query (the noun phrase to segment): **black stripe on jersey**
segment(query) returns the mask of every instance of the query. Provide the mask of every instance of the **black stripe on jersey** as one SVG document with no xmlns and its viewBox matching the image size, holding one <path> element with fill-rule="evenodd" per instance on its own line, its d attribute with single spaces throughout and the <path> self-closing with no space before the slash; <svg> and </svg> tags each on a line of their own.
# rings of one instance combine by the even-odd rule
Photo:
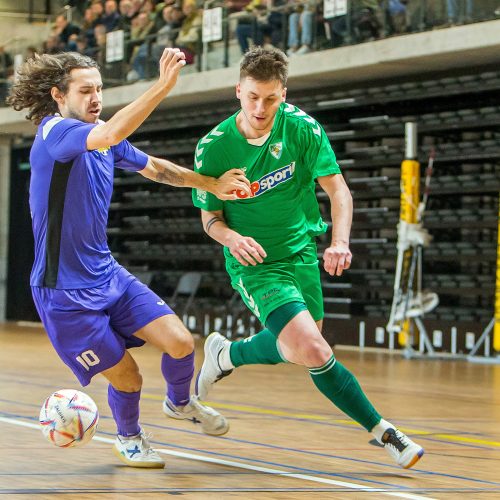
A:
<svg viewBox="0 0 500 500">
<path fill-rule="evenodd" d="M 67 163 L 63 163 L 56 161 L 54 164 L 49 193 L 47 230 L 46 245 L 46 264 L 43 282 L 43 286 L 51 288 L 56 288 L 59 266 L 62 226 L 65 199 L 68 180 L 73 164 L 73 160 Z"/>
</svg>

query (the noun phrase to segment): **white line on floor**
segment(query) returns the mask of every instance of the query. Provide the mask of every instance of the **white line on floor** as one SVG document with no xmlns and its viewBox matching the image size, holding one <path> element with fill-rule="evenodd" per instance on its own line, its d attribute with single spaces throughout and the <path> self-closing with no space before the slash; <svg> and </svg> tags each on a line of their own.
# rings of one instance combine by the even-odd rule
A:
<svg viewBox="0 0 500 500">
<path fill-rule="evenodd" d="M 201 455 L 169 450 L 154 448 L 158 452 L 164 454 L 186 459 L 210 463 L 270 474 L 313 482 L 338 486 L 373 493 L 377 492 L 386 495 L 411 500 L 435 500 L 430 497 L 401 492 L 392 492 L 382 488 L 374 488 L 354 483 L 341 481 L 304 474 L 291 473 L 278 469 L 262 467 L 237 461 L 233 461 L 209 457 Z M 11 424 L 38 430 L 40 429 L 39 425 L 32 423 L 5 417 L 0 417 L 0 422 Z M 110 444 L 114 443 L 113 439 L 98 436 L 94 436 L 93 440 Z"/>
</svg>

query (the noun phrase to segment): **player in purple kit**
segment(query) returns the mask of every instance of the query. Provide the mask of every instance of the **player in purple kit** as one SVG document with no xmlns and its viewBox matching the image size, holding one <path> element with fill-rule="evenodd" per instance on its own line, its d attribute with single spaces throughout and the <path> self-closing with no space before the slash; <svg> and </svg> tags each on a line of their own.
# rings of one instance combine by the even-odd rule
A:
<svg viewBox="0 0 500 500">
<path fill-rule="evenodd" d="M 250 194 L 249 184 L 241 170 L 232 170 L 218 179 L 201 175 L 166 160 L 149 156 L 132 146 L 126 138 L 136 130 L 172 89 L 185 62 L 184 54 L 178 49 L 165 49 L 159 63 L 160 78 L 142 95 L 105 122 L 98 120 L 102 109 L 102 82 L 97 63 L 88 57 L 75 53 L 36 56 L 21 67 L 7 102 L 16 110 L 29 109 L 27 118 L 39 126 L 31 151 L 30 205 L 35 243 L 35 259 L 30 281 L 35 304 L 54 348 L 84 387 L 99 372 L 109 380 L 108 400 L 118 431 L 113 450 L 122 461 L 130 466 L 156 468 L 165 466 L 164 460 L 151 447 L 139 423 L 139 404 L 142 379 L 138 366 L 127 349 L 150 343 L 162 351 L 161 370 L 168 385 L 162 411 L 169 417 L 200 422 L 203 432 L 213 435 L 222 435 L 229 429 L 225 418 L 190 395 L 190 385 L 194 371 L 194 343 L 190 333 L 165 302 L 115 261 L 107 245 L 106 228 L 113 183 L 114 167 L 137 172 L 150 180 L 180 187 L 192 187 L 209 191 L 222 200 L 235 199 L 234 190 L 241 189 Z"/>
</svg>

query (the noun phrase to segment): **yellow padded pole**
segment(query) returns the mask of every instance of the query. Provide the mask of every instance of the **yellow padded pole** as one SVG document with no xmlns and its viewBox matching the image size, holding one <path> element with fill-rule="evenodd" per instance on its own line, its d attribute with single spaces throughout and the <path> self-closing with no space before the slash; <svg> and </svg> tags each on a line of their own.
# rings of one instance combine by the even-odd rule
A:
<svg viewBox="0 0 500 500">
<path fill-rule="evenodd" d="M 420 197 L 420 165 L 418 161 L 407 159 L 401 163 L 401 190 L 400 213 L 400 220 L 413 224 L 417 222 L 417 214 Z M 398 341 L 400 346 L 407 346 L 409 339 L 410 320 L 405 320 L 398 335 Z M 409 249 L 404 252 L 403 263 L 402 276 L 408 276 L 412 257 L 412 251 L 416 250 Z"/>
</svg>

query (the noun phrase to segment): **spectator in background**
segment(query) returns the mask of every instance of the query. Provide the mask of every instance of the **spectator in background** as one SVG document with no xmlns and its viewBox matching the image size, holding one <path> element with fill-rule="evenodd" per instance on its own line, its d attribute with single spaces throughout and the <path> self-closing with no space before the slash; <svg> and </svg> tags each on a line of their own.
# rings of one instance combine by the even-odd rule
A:
<svg viewBox="0 0 500 500">
<path fill-rule="evenodd" d="M 132 19 L 136 17 L 138 15 L 142 8 L 144 1 L 145 0 L 131 0 L 132 5 L 129 12 L 129 17 Z"/>
<path fill-rule="evenodd" d="M 397 34 L 405 32 L 407 28 L 406 18 L 407 14 L 406 7 L 405 3 L 404 3 L 399 0 L 389 0 L 387 4 L 386 10 L 386 14 L 388 29 L 388 34 Z"/>
<path fill-rule="evenodd" d="M 69 38 L 65 51 L 70 52 L 78 52 L 78 46 L 77 41 L 80 35 L 74 34 Z"/>
<path fill-rule="evenodd" d="M 250 0 L 226 0 L 224 4 L 227 10 L 228 14 L 234 14 L 243 12 L 245 8 L 248 4 Z"/>
<path fill-rule="evenodd" d="M 103 21 L 102 21 L 104 13 L 104 8 L 102 3 L 101 0 L 92 0 L 90 7 L 92 10 L 94 18 L 94 27 L 99 24 L 103 24 Z"/>
<path fill-rule="evenodd" d="M 285 0 L 252 0 L 246 5 L 245 10 L 250 16 L 240 18 L 236 30 L 236 34 L 242 54 L 248 51 L 250 42 L 254 45 L 264 46 L 268 48 L 281 45 L 283 29 L 283 12 L 276 10 L 270 10 L 274 7 L 280 7 L 285 4 Z"/>
<path fill-rule="evenodd" d="M 87 37 L 81 34 L 76 40 L 76 52 L 80 53 L 80 54 L 95 58 L 96 53 L 96 49 L 97 50 L 95 45 L 91 46 L 89 46 Z"/>
<path fill-rule="evenodd" d="M 177 37 L 184 18 L 184 14 L 181 7 L 175 4 L 163 7 L 162 14 L 164 25 L 158 30 L 155 42 L 149 49 L 148 44 L 144 44 L 140 46 L 132 61 L 132 71 L 130 75 L 130 79 L 140 79 L 148 76 L 148 61 L 158 61 L 165 48 L 174 46 Z M 153 64 L 150 64 L 151 68 L 153 68 Z M 156 71 L 157 67 L 154 65 Z"/>
<path fill-rule="evenodd" d="M 7 95 L 10 85 L 9 80 L 13 74 L 13 67 L 14 61 L 12 56 L 9 52 L 5 50 L 5 46 L 0 45 L 0 102 L 3 103 Z"/>
<path fill-rule="evenodd" d="M 148 51 L 148 46 L 146 38 L 152 31 L 155 23 L 150 18 L 148 12 L 140 12 L 139 15 L 132 20 L 130 39 L 130 43 L 128 44 L 129 54 L 127 59 L 133 68 L 127 73 L 127 81 L 133 81 L 145 78 L 145 64 L 135 63 L 135 59 L 138 55 L 140 60 L 144 61 Z"/>
<path fill-rule="evenodd" d="M 84 17 L 81 26 L 81 33 L 86 39 L 86 47 L 92 48 L 96 46 L 96 43 L 94 31 L 97 19 L 95 11 L 89 6 L 84 12 Z"/>
<path fill-rule="evenodd" d="M 262 0 L 252 0 L 247 2 L 242 11 L 244 14 L 238 17 L 238 23 L 235 32 L 242 54 L 245 54 L 248 50 L 250 45 L 249 40 L 256 44 L 262 43 L 262 34 L 259 30 L 257 22 L 258 9 L 261 8 Z"/>
<path fill-rule="evenodd" d="M 58 15 L 55 20 L 55 25 L 54 29 L 53 34 L 57 35 L 59 40 L 59 46 L 62 51 L 67 51 L 71 50 L 69 46 L 69 42 L 72 35 L 78 35 L 80 32 L 80 28 L 77 26 L 70 23 L 67 19 L 65 15 Z"/>
<path fill-rule="evenodd" d="M 456 24 L 459 20 L 463 20 L 465 22 L 471 22 L 473 18 L 474 4 L 474 0 L 462 0 L 459 2 L 456 0 L 447 0 L 447 11 L 448 23 L 452 25 Z M 461 8 L 465 7 L 465 12 L 461 12 Z"/>
<path fill-rule="evenodd" d="M 94 34 L 96 42 L 96 46 L 92 48 L 94 53 L 93 58 L 97 61 L 100 66 L 103 66 L 105 62 L 106 42 L 106 27 L 102 24 L 97 24 L 94 29 Z"/>
<path fill-rule="evenodd" d="M 106 0 L 104 7 L 104 14 L 102 17 L 102 24 L 106 27 L 106 32 L 110 32 L 114 30 L 118 27 L 120 20 L 120 15 L 118 11 L 118 8 L 116 0 Z"/>
<path fill-rule="evenodd" d="M 174 0 L 168 0 L 164 1 L 161 1 L 154 6 L 154 12 L 153 10 L 154 18 L 154 32 L 157 33 L 165 25 L 165 21 L 163 15 L 163 11 L 165 7 L 170 6 L 176 5 L 180 6 L 181 5 Z"/>
<path fill-rule="evenodd" d="M 311 0 L 301 5 L 295 7 L 294 11 L 290 15 L 288 21 L 289 30 L 288 35 L 288 49 L 287 54 L 288 56 L 305 54 L 312 51 L 313 35 L 313 24 L 315 20 L 316 2 Z"/>
<path fill-rule="evenodd" d="M 148 15 L 150 22 L 151 20 L 154 24 L 156 20 L 156 16 L 155 3 L 151 0 L 144 0 L 144 1 L 140 10 L 141 13 L 145 13 Z"/>
<path fill-rule="evenodd" d="M 182 11 L 185 16 L 180 28 L 179 33 L 176 39 L 176 44 L 186 56 L 186 64 L 192 64 L 194 61 L 195 55 L 197 51 L 199 40 L 201 39 L 202 11 L 197 8 L 195 1 L 191 0 L 185 0 L 182 7 Z"/>
<path fill-rule="evenodd" d="M 378 0 L 362 0 L 360 1 L 354 1 L 353 22 L 353 29 L 356 40 L 359 42 L 374 40 L 380 37 L 382 25 L 382 12 Z"/>
<path fill-rule="evenodd" d="M 185 16 L 181 7 L 177 5 L 168 5 L 163 8 L 162 15 L 165 24 L 157 32 L 156 42 L 153 46 L 153 59 L 157 61 L 163 52 L 164 48 L 173 47 L 174 45 Z"/>
<path fill-rule="evenodd" d="M 117 27 L 127 32 L 130 32 L 132 19 L 134 15 L 133 10 L 133 5 L 131 0 L 120 0 L 118 7 L 119 9 L 120 17 L 119 22 Z"/>
<path fill-rule="evenodd" d="M 60 44 L 60 40 L 58 35 L 56 34 L 51 34 L 43 44 L 42 47 L 42 52 L 48 54 L 56 54 L 62 52 Z"/>
<path fill-rule="evenodd" d="M 284 18 L 286 19 L 285 9 L 284 8 L 288 0 L 265 0 L 264 4 L 267 11 L 258 17 L 257 21 L 263 34 L 263 41 L 262 45 L 267 48 L 280 47 L 283 41 L 283 26 L 286 26 L 286 20 L 284 24 Z"/>
<path fill-rule="evenodd" d="M 378 0 L 352 0 L 351 9 L 351 26 L 347 26 L 347 20 L 345 15 L 335 17 L 326 21 L 331 38 L 333 47 L 341 45 L 345 42 L 346 35 L 350 33 L 356 42 L 362 42 L 379 38 L 382 26 L 382 12 Z"/>
<path fill-rule="evenodd" d="M 446 5 L 446 1 L 433 2 L 429 0 L 424 0 L 418 1 L 415 0 L 406 2 L 407 19 L 408 31 L 420 31 L 434 27 L 445 26 L 447 18 Z"/>
</svg>

